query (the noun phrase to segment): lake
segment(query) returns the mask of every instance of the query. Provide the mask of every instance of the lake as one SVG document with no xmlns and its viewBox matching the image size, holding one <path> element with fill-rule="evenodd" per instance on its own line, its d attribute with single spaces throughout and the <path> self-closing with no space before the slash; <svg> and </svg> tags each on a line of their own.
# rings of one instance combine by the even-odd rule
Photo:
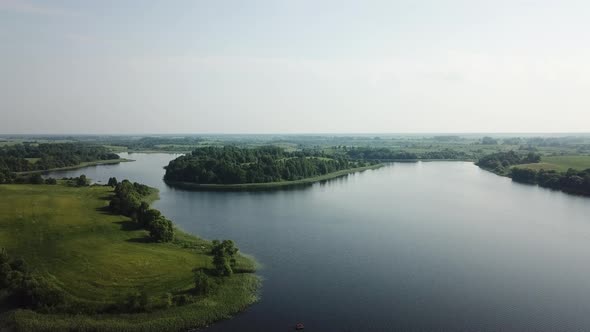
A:
<svg viewBox="0 0 590 332">
<path fill-rule="evenodd" d="M 161 199 L 153 204 L 185 231 L 210 239 L 233 239 L 242 252 L 253 255 L 262 265 L 258 273 L 264 278 L 260 301 L 233 319 L 213 324 L 206 331 L 290 331 L 296 322 L 304 322 L 307 331 L 485 330 L 590 330 L 590 199 L 568 195 L 535 186 L 514 183 L 509 179 L 484 171 L 468 162 L 434 162 L 398 163 L 299 189 L 267 192 L 193 192 L 169 188 L 162 180 L 165 165 L 178 154 L 120 154 L 136 162 L 100 166 L 51 173 L 55 177 L 85 175 L 104 184 L 110 176 L 140 182 L 159 188 Z"/>
</svg>

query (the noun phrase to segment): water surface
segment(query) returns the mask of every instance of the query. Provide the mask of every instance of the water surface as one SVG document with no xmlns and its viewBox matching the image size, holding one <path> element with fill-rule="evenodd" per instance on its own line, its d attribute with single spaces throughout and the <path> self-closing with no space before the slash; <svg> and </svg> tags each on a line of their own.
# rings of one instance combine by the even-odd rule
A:
<svg viewBox="0 0 590 332">
<path fill-rule="evenodd" d="M 234 239 L 243 252 L 254 255 L 263 266 L 259 273 L 264 279 L 261 301 L 233 319 L 214 324 L 207 331 L 289 331 L 297 321 L 305 323 L 307 331 L 464 330 L 590 330 L 590 199 L 568 195 L 534 186 L 517 184 L 465 162 L 398 163 L 301 189 L 269 192 L 194 192 L 172 189 L 162 182 L 163 166 L 178 155 L 162 154 L 122 154 L 136 162 L 99 166 L 76 170 L 56 172 L 52 176 L 76 176 L 83 173 L 97 181 L 106 182 L 110 176 L 141 182 L 159 188 L 161 199 L 153 205 L 185 230 L 209 239 Z"/>
</svg>

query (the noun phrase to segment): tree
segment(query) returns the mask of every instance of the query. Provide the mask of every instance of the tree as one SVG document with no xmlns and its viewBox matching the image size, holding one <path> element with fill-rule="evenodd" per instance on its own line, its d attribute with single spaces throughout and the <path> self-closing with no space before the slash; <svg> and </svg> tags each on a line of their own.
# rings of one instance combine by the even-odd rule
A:
<svg viewBox="0 0 590 332">
<path fill-rule="evenodd" d="M 117 177 L 110 177 L 108 181 L 108 186 L 115 187 L 117 186 L 118 182 L 116 178 Z"/>
<path fill-rule="evenodd" d="M 147 293 L 143 290 L 141 291 L 136 291 L 128 294 L 125 300 L 123 309 L 130 312 L 139 312 L 146 311 L 149 304 L 149 298 Z"/>
<path fill-rule="evenodd" d="M 213 264 L 214 264 L 216 273 L 220 276 L 229 276 L 232 274 L 237 262 L 236 261 L 235 256 L 239 249 L 235 247 L 234 241 L 228 240 L 224 240 L 221 242 L 218 240 L 214 240 L 212 244 Z"/>
<path fill-rule="evenodd" d="M 149 225 L 149 232 L 150 236 L 154 241 L 159 242 L 171 242 L 174 238 L 174 228 L 172 222 L 164 217 L 160 216 Z"/>
<path fill-rule="evenodd" d="M 213 289 L 215 285 L 214 281 L 201 269 L 194 269 L 193 272 L 194 272 L 195 290 L 197 294 L 201 294 L 204 295 L 209 294 Z"/>
<path fill-rule="evenodd" d="M 57 184 L 57 180 L 54 178 L 50 177 L 46 179 L 45 180 L 45 184 L 52 185 L 53 185 Z"/>
<path fill-rule="evenodd" d="M 156 209 L 150 209 L 148 203 L 142 202 L 138 210 L 137 216 L 138 221 L 141 226 L 149 229 L 154 222 L 158 219 L 162 217 L 161 212 Z"/>
<path fill-rule="evenodd" d="M 222 255 L 215 255 L 213 259 L 213 263 L 215 267 L 215 271 L 218 276 L 230 276 L 233 274 L 233 270 L 229 261 L 227 257 Z"/>
<path fill-rule="evenodd" d="M 166 308 L 170 308 L 173 304 L 173 298 L 171 293 L 165 293 L 162 297 L 163 306 Z"/>
<path fill-rule="evenodd" d="M 89 185 L 89 181 L 86 176 L 86 175 L 83 174 L 76 178 L 76 185 L 79 186 L 87 186 Z"/>
<path fill-rule="evenodd" d="M 511 175 L 513 180 L 517 182 L 520 182 L 533 184 L 537 182 L 537 172 L 534 170 L 526 168 L 513 168 L 511 171 Z"/>
<path fill-rule="evenodd" d="M 44 179 L 42 178 L 41 174 L 35 173 L 37 174 L 33 174 L 30 178 L 30 183 L 33 184 L 42 184 L 44 183 Z"/>
<path fill-rule="evenodd" d="M 19 283 L 22 278 L 24 274 L 28 273 L 28 268 L 26 262 L 21 258 L 11 259 L 11 258 L 5 248 L 0 248 L 0 288 L 4 288 L 13 289 L 15 285 Z"/>
<path fill-rule="evenodd" d="M 496 145 L 498 144 L 497 140 L 491 137 L 485 136 L 487 137 L 483 137 L 482 140 L 481 144 L 488 145 Z"/>
<path fill-rule="evenodd" d="M 541 161 L 541 155 L 538 154 L 533 152 L 529 152 L 525 158 L 523 159 L 523 163 L 537 163 Z"/>
</svg>

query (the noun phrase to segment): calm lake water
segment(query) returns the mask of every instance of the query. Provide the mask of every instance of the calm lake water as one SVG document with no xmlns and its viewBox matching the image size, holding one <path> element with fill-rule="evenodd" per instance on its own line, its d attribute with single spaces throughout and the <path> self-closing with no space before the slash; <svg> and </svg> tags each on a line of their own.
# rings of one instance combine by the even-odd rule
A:
<svg viewBox="0 0 590 332">
<path fill-rule="evenodd" d="M 263 266 L 258 273 L 264 278 L 260 302 L 233 319 L 214 324 L 206 331 L 291 331 L 296 322 L 304 322 L 307 331 L 473 330 L 536 331 L 590 330 L 590 199 L 563 194 L 534 186 L 517 184 L 465 162 L 400 163 L 296 190 L 248 193 L 192 192 L 169 188 L 162 180 L 165 165 L 178 154 L 122 154 L 136 162 L 93 167 L 73 171 L 55 172 L 53 176 L 77 176 L 82 173 L 97 181 L 106 182 L 109 176 L 141 182 L 160 189 L 161 199 L 153 205 L 185 230 L 208 239 L 234 239 L 242 252 L 254 255 Z"/>
</svg>

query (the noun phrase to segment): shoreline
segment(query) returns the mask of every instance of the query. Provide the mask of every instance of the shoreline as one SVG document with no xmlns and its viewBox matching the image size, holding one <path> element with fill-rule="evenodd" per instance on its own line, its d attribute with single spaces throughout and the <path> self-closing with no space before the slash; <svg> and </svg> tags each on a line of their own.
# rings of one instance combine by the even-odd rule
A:
<svg viewBox="0 0 590 332">
<path fill-rule="evenodd" d="M 282 189 L 299 186 L 310 185 L 314 183 L 333 179 L 355 173 L 380 168 L 385 165 L 381 163 L 375 165 L 353 168 L 330 173 L 320 176 L 298 180 L 289 181 L 258 183 L 230 184 L 199 184 L 190 182 L 176 181 L 171 181 L 163 180 L 168 185 L 181 189 L 203 191 L 251 191 L 274 190 Z"/>
</svg>

